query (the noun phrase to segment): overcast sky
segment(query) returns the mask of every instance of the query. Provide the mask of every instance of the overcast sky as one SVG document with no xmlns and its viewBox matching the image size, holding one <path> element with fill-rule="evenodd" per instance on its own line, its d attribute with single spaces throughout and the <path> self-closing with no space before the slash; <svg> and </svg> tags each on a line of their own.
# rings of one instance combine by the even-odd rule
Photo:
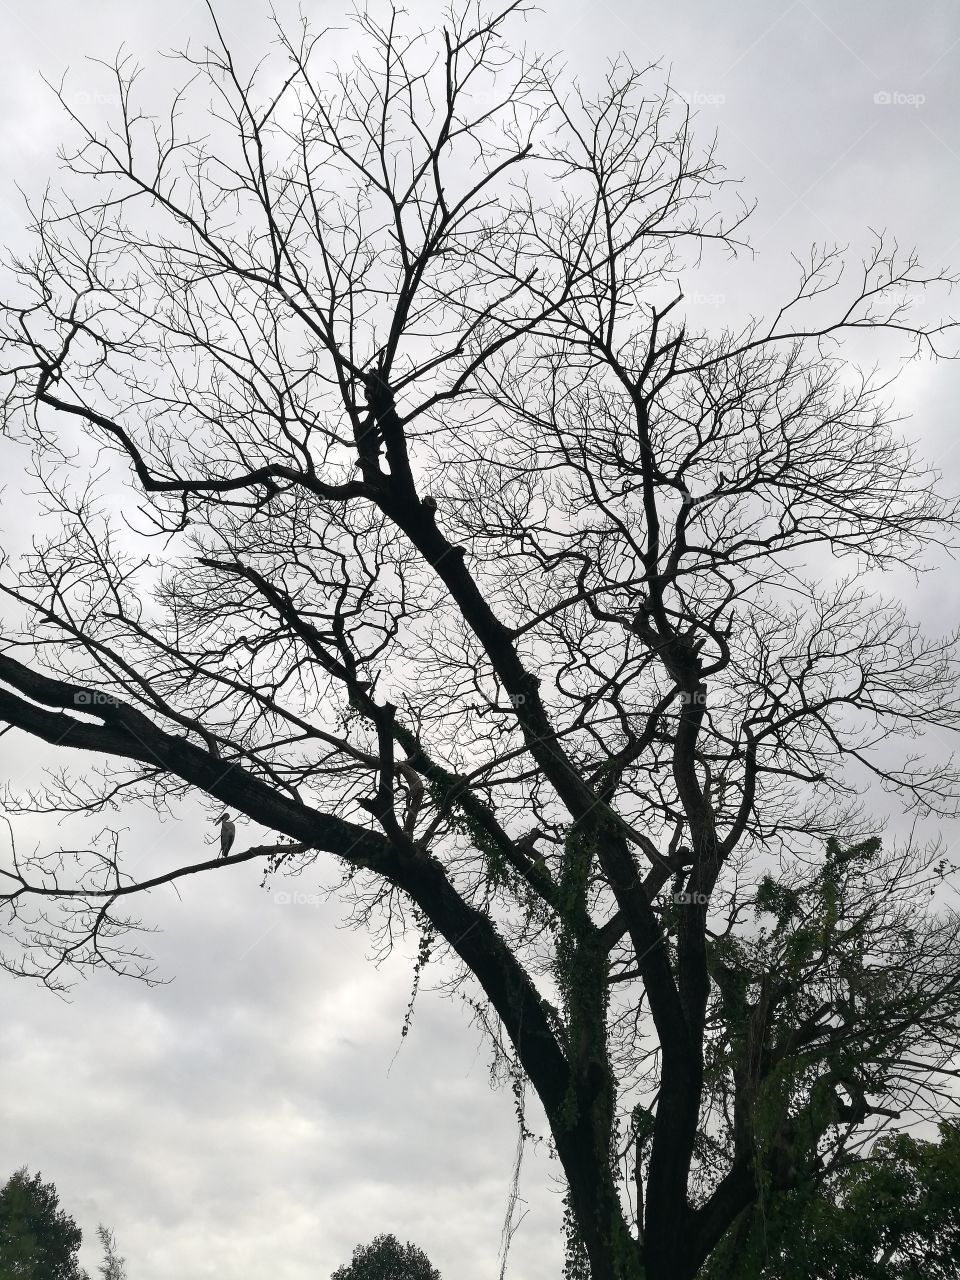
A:
<svg viewBox="0 0 960 1280">
<path fill-rule="evenodd" d="M 323 1280 L 361 1242 L 385 1230 L 420 1243 L 448 1280 L 493 1278 L 516 1141 L 512 1096 L 487 1088 L 489 1056 L 463 1005 L 426 993 L 395 1062 L 411 978 L 410 950 L 377 968 L 366 960 L 367 939 L 341 928 L 338 908 L 315 895 L 329 871 L 290 886 L 313 900 L 285 903 L 259 888 L 256 869 L 245 867 L 146 901 L 145 917 L 161 931 L 149 944 L 169 985 L 151 989 L 104 975 L 75 989 L 71 1004 L 0 975 L 0 1180 L 24 1162 L 52 1181 L 88 1236 L 83 1256 L 94 1269 L 93 1231 L 100 1220 L 114 1227 L 132 1280 L 215 1275 L 223 1280 Z M 812 241 L 865 244 L 868 227 L 886 228 L 933 265 L 960 264 L 960 10 L 954 0 L 805 2 L 681 0 L 663 6 L 620 0 L 581 5 L 548 1 L 527 26 L 528 42 L 562 53 L 588 84 L 622 50 L 637 64 L 660 58 L 699 113 L 701 135 L 719 134 L 719 157 L 759 202 L 750 234 L 758 255 L 697 280 L 705 316 L 760 309 L 790 277 L 790 252 L 804 253 Z M 40 76 L 56 81 L 68 70 L 68 91 L 97 111 L 102 83 L 82 55 L 111 56 L 121 42 L 162 79 L 177 73 L 153 54 L 208 34 L 206 11 L 196 0 L 7 2 L 0 17 L 0 218 L 3 244 L 17 244 L 24 215 L 14 184 L 39 193 L 53 168 L 65 121 Z M 906 371 L 899 401 L 928 458 L 942 467 L 950 490 L 960 489 L 957 420 L 960 367 L 922 363 Z M 516 1236 L 508 1274 L 516 1280 L 556 1280 L 561 1270 L 556 1164 L 528 1151 L 520 1190 L 530 1209 Z M 200 848 L 210 829 L 187 811 L 184 820 L 163 825 L 137 814 L 126 839 L 138 866 Z M 945 566 L 918 583 L 899 582 L 917 616 L 939 631 L 960 618 L 955 568 Z M 223 1 L 224 28 L 242 60 L 261 52 L 267 0 Z M 36 745 L 8 734 L 0 743 L 0 770 L 27 784 L 44 762 Z M 304 1 L 318 25 L 340 21 L 341 7 Z M 56 842 L 57 831 L 33 824 L 23 838 Z M 21 506 L 8 506 L 0 528 L 22 527 Z M 436 6 L 412 0 L 408 7 L 431 25 Z"/>
</svg>

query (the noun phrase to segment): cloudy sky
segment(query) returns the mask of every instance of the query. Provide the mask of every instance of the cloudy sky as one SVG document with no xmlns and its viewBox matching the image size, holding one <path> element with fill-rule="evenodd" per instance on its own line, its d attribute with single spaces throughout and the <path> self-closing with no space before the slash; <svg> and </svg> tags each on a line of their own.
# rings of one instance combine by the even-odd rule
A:
<svg viewBox="0 0 960 1280">
<path fill-rule="evenodd" d="M 76 988 L 68 1004 L 35 987 L 0 978 L 0 1179 L 24 1162 L 53 1182 L 89 1237 L 83 1258 L 94 1268 L 93 1231 L 100 1220 L 115 1228 L 132 1280 L 215 1275 L 224 1280 L 318 1280 L 348 1258 L 354 1244 L 384 1230 L 419 1242 L 448 1280 L 484 1280 L 497 1274 L 496 1259 L 516 1139 L 511 1096 L 488 1088 L 489 1055 L 463 1006 L 427 992 L 418 1004 L 412 1032 L 397 1055 L 411 975 L 409 952 L 374 967 L 366 938 L 343 928 L 338 906 L 317 894 L 324 872 L 293 885 L 305 901 L 285 902 L 259 888 L 255 869 L 242 868 L 146 901 L 145 918 L 160 931 L 149 943 L 168 984 L 150 989 L 103 975 Z M 526 26 L 527 43 L 561 52 L 588 85 L 621 50 L 637 64 L 659 59 L 697 111 L 700 135 L 718 134 L 720 158 L 760 203 L 751 225 L 756 258 L 718 267 L 697 285 L 705 317 L 761 310 L 791 277 L 790 255 L 817 241 L 864 244 L 869 227 L 886 228 L 933 265 L 960 264 L 960 11 L 953 0 L 807 2 L 680 0 L 665 6 L 618 0 L 582 5 L 546 0 Z M 196 0 L 11 3 L 0 9 L 0 218 L 3 244 L 17 245 L 24 219 L 16 185 L 36 194 L 51 175 L 66 123 L 40 75 L 56 82 L 67 71 L 68 94 L 98 112 L 103 84 L 83 55 L 111 57 L 121 42 L 152 70 L 158 85 L 176 73 L 154 53 L 207 35 L 206 11 Z M 909 428 L 955 492 L 960 486 L 957 420 L 960 367 L 923 363 L 906 370 L 899 394 Z M 555 1280 L 560 1271 L 560 1203 L 553 1164 L 536 1151 L 527 1154 L 520 1191 L 529 1208 L 516 1236 L 509 1274 L 517 1280 Z M 189 807 L 176 823 L 130 814 L 126 841 L 137 866 L 169 862 L 179 849 L 199 849 L 210 830 Z M 917 583 L 899 582 L 917 616 L 938 629 L 960 618 L 956 569 L 945 566 Z M 239 59 L 251 63 L 263 49 L 267 0 L 223 1 L 222 20 Z M 27 784 L 45 761 L 32 742 L 0 740 L 0 770 Z M 342 7 L 304 0 L 317 24 L 340 22 Z M 55 829 L 23 826 L 23 841 L 56 842 Z M 412 0 L 407 6 L 429 26 L 436 6 Z"/>
</svg>

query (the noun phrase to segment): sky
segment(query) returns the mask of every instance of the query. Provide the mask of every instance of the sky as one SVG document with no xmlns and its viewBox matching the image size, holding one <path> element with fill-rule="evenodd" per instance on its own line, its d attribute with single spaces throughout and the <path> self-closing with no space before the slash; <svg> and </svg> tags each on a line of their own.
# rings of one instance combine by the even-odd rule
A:
<svg viewBox="0 0 960 1280">
<path fill-rule="evenodd" d="M 166 984 L 150 988 L 103 974 L 74 988 L 69 1004 L 34 985 L 0 976 L 0 1180 L 23 1163 L 52 1180 L 88 1238 L 82 1256 L 93 1270 L 96 1223 L 114 1228 L 132 1280 L 216 1276 L 223 1280 L 318 1280 L 348 1259 L 354 1245 L 386 1230 L 422 1246 L 447 1280 L 494 1278 L 516 1144 L 512 1096 L 488 1087 L 490 1055 L 463 1004 L 423 991 L 408 1036 L 400 1040 L 412 975 L 412 943 L 377 967 L 367 937 L 343 927 L 342 908 L 319 891 L 333 869 L 264 891 L 255 868 L 247 866 L 146 900 L 143 918 L 158 931 L 147 942 Z M 960 11 L 953 0 L 808 2 L 679 0 L 669 6 L 610 0 L 587 4 L 546 1 L 521 29 L 528 46 L 559 52 L 585 85 L 598 82 L 606 60 L 623 52 L 637 65 L 659 60 L 697 113 L 698 136 L 717 134 L 720 159 L 759 203 L 750 225 L 755 257 L 716 263 L 698 277 L 693 301 L 709 324 L 763 309 L 792 280 L 791 252 L 802 256 L 812 241 L 865 245 L 869 228 L 886 229 L 932 264 L 960 266 Z M 152 85 L 174 85 L 176 73 L 156 52 L 208 38 L 209 20 L 203 3 L 37 0 L 0 5 L 0 241 L 21 243 L 24 214 L 17 188 L 37 194 L 54 172 L 67 122 L 42 78 L 66 81 L 68 100 L 94 112 L 110 112 L 104 80 L 83 55 L 110 58 L 121 43 L 147 67 Z M 943 470 L 945 489 L 960 491 L 957 418 L 960 366 L 922 362 L 903 374 L 897 400 L 925 457 Z M 519 1187 L 526 1213 L 516 1233 L 507 1274 L 514 1280 L 556 1280 L 561 1264 L 558 1167 L 541 1151 L 527 1150 Z M 173 822 L 142 813 L 124 815 L 132 865 L 147 867 L 212 838 L 199 807 L 187 805 Z M 946 560 L 919 581 L 895 580 L 915 616 L 938 631 L 960 619 L 957 570 Z M 223 1 L 220 17 L 238 59 L 251 65 L 266 38 L 266 0 Z M 54 757 L 10 733 L 0 740 L 0 772 L 27 785 Z M 0 537 L 29 525 L 29 499 L 18 499 L 8 470 Z M 58 840 L 54 826 L 35 822 L 17 828 L 25 844 Z M 342 7 L 304 0 L 316 23 L 341 24 Z M 409 0 L 413 18 L 434 26 L 440 6 Z"/>
</svg>

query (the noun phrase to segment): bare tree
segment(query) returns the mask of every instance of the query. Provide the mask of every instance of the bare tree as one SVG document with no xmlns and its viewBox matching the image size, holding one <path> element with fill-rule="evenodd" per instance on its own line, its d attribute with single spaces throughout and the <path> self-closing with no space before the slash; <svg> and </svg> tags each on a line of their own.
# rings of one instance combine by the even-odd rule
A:
<svg viewBox="0 0 960 1280">
<path fill-rule="evenodd" d="M 568 1186 L 575 1241 L 596 1280 L 686 1280 L 749 1216 L 896 1121 L 938 1110 L 958 1049 L 956 919 L 929 915 L 924 894 L 944 871 L 933 850 L 879 850 L 857 794 L 881 785 L 919 814 L 954 815 L 960 782 L 954 765 L 909 740 L 958 727 L 953 636 L 928 640 L 901 605 L 873 593 L 886 569 L 922 566 L 931 545 L 953 546 L 958 511 L 899 436 L 885 385 L 849 364 L 841 343 L 856 330 L 879 331 L 936 356 L 952 324 L 924 325 L 909 306 L 917 290 L 953 282 L 881 237 L 858 268 L 829 245 L 798 261 L 798 286 L 773 318 L 712 334 L 687 323 L 681 282 L 707 253 L 738 251 L 746 213 L 657 68 L 616 63 L 592 98 L 546 60 L 511 48 L 521 1 L 489 14 L 471 4 L 450 13 L 438 35 L 411 34 L 396 10 L 360 12 L 353 62 L 324 71 L 325 32 L 277 30 L 277 54 L 248 76 L 220 36 L 186 59 L 191 79 L 164 114 L 147 114 L 131 62 L 114 65 L 120 118 L 103 134 L 70 112 L 80 143 L 63 157 L 68 180 L 33 208 L 34 252 L 18 261 L 5 323 L 7 430 L 30 442 L 48 530 L 7 574 L 0 720 L 97 761 L 8 800 L 8 812 L 99 814 L 126 800 L 165 805 L 192 791 L 277 833 L 272 843 L 131 878 L 114 835 L 86 850 L 13 854 L 2 874 L 9 926 L 25 948 L 7 964 L 52 983 L 98 962 L 149 977 L 146 959 L 128 942 L 125 902 L 148 887 L 254 859 L 298 869 L 335 854 L 360 919 L 387 934 L 413 923 L 480 986 L 492 1034 L 540 1099 Z"/>
</svg>

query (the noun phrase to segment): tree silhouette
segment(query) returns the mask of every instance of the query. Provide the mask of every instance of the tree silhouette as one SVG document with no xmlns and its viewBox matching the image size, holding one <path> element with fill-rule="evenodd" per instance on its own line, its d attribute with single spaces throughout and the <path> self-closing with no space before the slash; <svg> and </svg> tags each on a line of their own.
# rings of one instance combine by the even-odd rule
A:
<svg viewBox="0 0 960 1280">
<path fill-rule="evenodd" d="M 337 1268 L 330 1280 L 441 1280 L 440 1274 L 431 1264 L 426 1254 L 410 1242 L 403 1246 L 393 1234 L 380 1234 L 368 1245 L 355 1247 L 350 1264 Z"/>
<path fill-rule="evenodd" d="M 101 1223 L 96 1231 L 104 1256 L 99 1266 L 99 1270 L 102 1280 L 127 1280 L 124 1258 L 117 1254 L 117 1247 L 114 1233 Z"/>
<path fill-rule="evenodd" d="M 960 777 L 923 734 L 957 729 L 955 636 L 926 638 L 904 606 L 881 595 L 882 575 L 955 541 L 958 508 L 899 435 L 885 385 L 847 361 L 844 339 L 883 334 L 915 353 L 939 354 L 952 322 L 925 324 L 910 305 L 918 291 L 953 281 L 881 237 L 856 268 L 831 245 L 798 259 L 798 285 L 773 316 L 712 332 L 695 327 L 681 285 L 717 251 L 737 252 L 747 214 L 659 71 L 617 62 L 592 97 L 511 37 L 522 2 L 488 14 L 471 4 L 448 14 L 440 34 L 411 33 L 398 10 L 360 11 L 354 59 L 324 71 L 326 32 L 277 30 L 277 58 L 248 75 L 215 28 L 209 49 L 184 53 L 191 79 L 169 109 L 150 115 L 129 60 L 115 64 L 120 118 L 103 134 L 76 117 L 64 193 L 47 192 L 33 210 L 34 250 L 16 263 L 5 324 L 7 429 L 32 447 L 46 530 L 2 582 L 10 613 L 0 665 L 0 719 L 31 736 L 82 753 L 79 777 L 60 771 L 6 804 L 10 812 L 98 815 L 124 801 L 167 805 L 192 792 L 277 834 L 266 843 L 131 879 L 115 832 L 83 849 L 15 850 L 3 875 L 9 930 L 24 948 L 6 963 L 55 985 L 97 963 L 149 978 L 126 904 L 147 888 L 254 860 L 295 871 L 333 854 L 356 915 L 386 942 L 407 925 L 469 975 L 507 1071 L 533 1085 L 568 1185 L 571 1269 L 587 1259 L 594 1280 L 688 1280 L 747 1222 L 888 1127 L 942 1112 L 958 1045 L 957 918 L 930 914 L 926 896 L 949 869 L 932 849 L 880 847 L 857 794 L 880 785 L 920 815 L 955 815 Z"/>
<path fill-rule="evenodd" d="M 730 1275 L 746 1280 L 888 1280 L 952 1280 L 960 1267 L 960 1221 L 956 1210 L 960 1199 L 960 1132 L 955 1124 L 942 1124 L 939 1143 L 900 1134 L 884 1137 L 874 1145 L 869 1158 L 838 1162 L 820 1187 L 801 1195 L 793 1191 L 776 1205 L 770 1218 L 761 1225 L 755 1210 L 747 1216 L 706 1273 L 711 1280 Z"/>
<path fill-rule="evenodd" d="M 79 1267 L 78 1253 L 82 1240 L 82 1232 L 73 1219 L 61 1208 L 55 1184 L 42 1182 L 40 1172 L 30 1177 L 25 1167 L 15 1172 L 0 1190 L 0 1280 L 87 1280 L 86 1273 Z"/>
</svg>

